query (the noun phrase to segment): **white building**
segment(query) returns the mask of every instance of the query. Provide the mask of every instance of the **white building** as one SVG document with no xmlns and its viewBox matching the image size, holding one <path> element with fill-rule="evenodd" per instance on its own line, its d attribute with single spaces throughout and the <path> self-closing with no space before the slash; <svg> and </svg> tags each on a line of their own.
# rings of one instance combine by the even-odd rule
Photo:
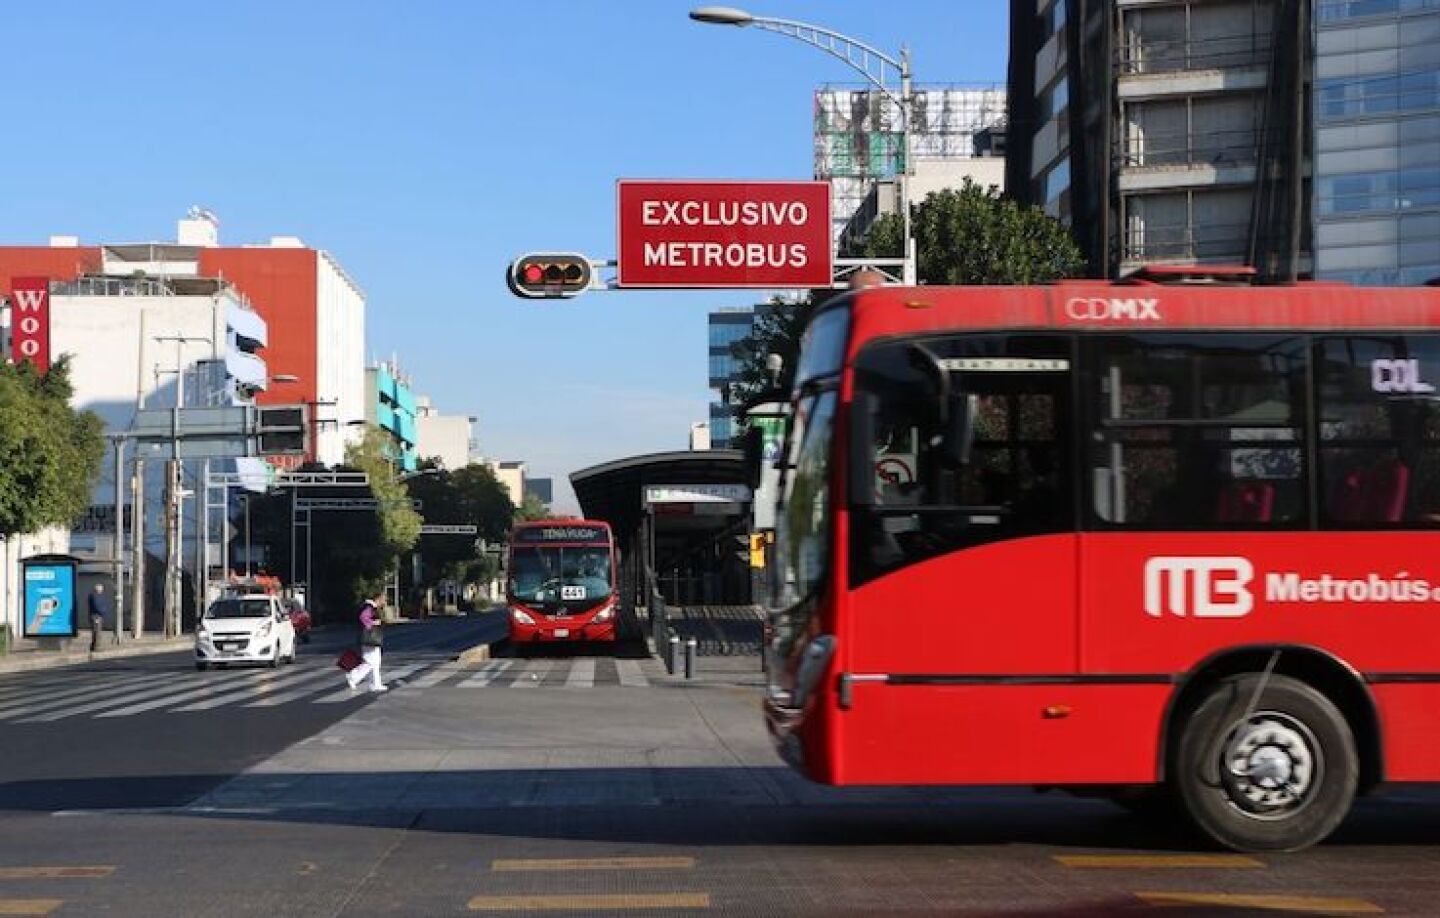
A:
<svg viewBox="0 0 1440 918">
<path fill-rule="evenodd" d="M 417 409 L 416 420 L 418 432 L 417 454 L 422 459 L 436 459 L 443 468 L 453 471 L 470 464 L 474 417 L 442 414 L 434 407 L 429 397 L 417 397 Z"/>
<path fill-rule="evenodd" d="M 518 508 L 523 503 L 527 473 L 527 464 L 522 461 L 510 461 L 488 460 L 483 463 L 489 468 L 506 491 L 512 503 Z"/>
</svg>

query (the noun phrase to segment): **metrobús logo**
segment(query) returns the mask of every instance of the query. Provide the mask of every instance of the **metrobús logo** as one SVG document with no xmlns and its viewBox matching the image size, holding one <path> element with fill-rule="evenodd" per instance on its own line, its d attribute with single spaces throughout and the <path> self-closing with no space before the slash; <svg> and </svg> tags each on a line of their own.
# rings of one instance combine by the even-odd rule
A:
<svg viewBox="0 0 1440 918">
<path fill-rule="evenodd" d="M 1160 321 L 1159 298 L 1074 297 L 1070 297 L 1065 303 L 1065 313 L 1068 318 L 1075 321 L 1097 321 L 1118 320 L 1141 321 Z"/>
<path fill-rule="evenodd" d="M 1203 618 L 1239 618 L 1254 610 L 1256 573 L 1251 560 L 1236 556 L 1164 556 L 1147 559 L 1144 568 L 1144 610 L 1151 617 L 1173 616 Z M 1440 602 L 1440 584 L 1402 571 L 1389 576 L 1372 572 L 1363 577 L 1344 578 L 1326 574 L 1314 577 L 1291 571 L 1264 572 L 1260 593 L 1267 604 L 1399 604 Z"/>
</svg>

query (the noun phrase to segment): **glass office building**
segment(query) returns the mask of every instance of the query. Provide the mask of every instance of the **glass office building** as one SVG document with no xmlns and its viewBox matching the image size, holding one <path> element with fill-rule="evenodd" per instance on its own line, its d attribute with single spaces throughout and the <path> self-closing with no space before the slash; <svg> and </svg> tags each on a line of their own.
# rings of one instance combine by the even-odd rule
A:
<svg viewBox="0 0 1440 918">
<path fill-rule="evenodd" d="M 1414 285 L 1440 278 L 1440 0 L 1321 0 L 1316 7 L 1313 105 L 1315 130 L 1315 277 L 1378 285 Z"/>
</svg>

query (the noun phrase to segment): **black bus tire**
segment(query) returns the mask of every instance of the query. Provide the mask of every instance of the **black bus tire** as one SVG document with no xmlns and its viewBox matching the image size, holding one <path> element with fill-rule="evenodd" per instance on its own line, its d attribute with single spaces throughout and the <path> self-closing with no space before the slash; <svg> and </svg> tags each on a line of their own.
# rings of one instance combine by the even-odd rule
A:
<svg viewBox="0 0 1440 918">
<path fill-rule="evenodd" d="M 1270 675 L 1256 696 L 1263 676 L 1251 672 L 1222 679 L 1185 721 L 1169 774 L 1186 813 L 1201 831 L 1219 844 L 1240 851 L 1292 851 L 1315 844 L 1327 837 L 1347 815 L 1355 795 L 1360 770 L 1356 745 L 1349 723 L 1329 699 L 1310 685 L 1283 675 Z"/>
</svg>

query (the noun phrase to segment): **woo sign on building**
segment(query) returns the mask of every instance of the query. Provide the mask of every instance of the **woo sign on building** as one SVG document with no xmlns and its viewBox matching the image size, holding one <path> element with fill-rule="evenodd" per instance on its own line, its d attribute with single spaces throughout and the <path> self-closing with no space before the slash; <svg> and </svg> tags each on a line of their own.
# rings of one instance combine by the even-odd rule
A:
<svg viewBox="0 0 1440 918">
<path fill-rule="evenodd" d="M 829 287 L 832 281 L 832 259 L 829 185 L 825 182 L 751 181 L 621 180 L 618 184 L 618 256 L 617 283 L 619 287 L 734 288 Z"/>
<path fill-rule="evenodd" d="M 12 329 L 12 358 L 17 362 L 30 360 L 40 372 L 48 371 L 50 363 L 50 312 L 49 279 L 41 277 L 14 277 L 12 283 L 11 299 L 12 309 L 11 319 Z"/>
</svg>

